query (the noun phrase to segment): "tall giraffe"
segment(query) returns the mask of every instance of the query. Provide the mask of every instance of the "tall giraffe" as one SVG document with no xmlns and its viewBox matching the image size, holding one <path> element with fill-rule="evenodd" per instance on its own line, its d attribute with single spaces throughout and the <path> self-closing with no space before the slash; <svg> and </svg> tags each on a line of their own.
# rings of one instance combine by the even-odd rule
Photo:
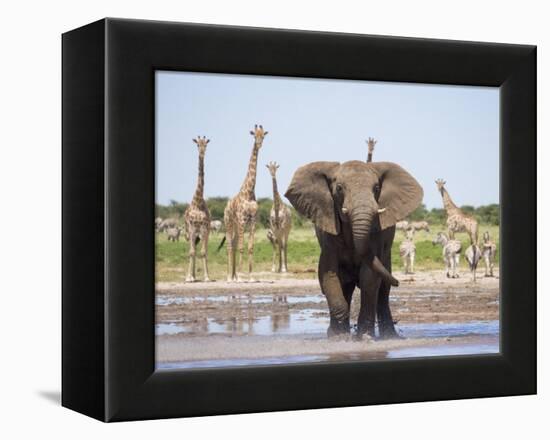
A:
<svg viewBox="0 0 550 440">
<path fill-rule="evenodd" d="M 450 239 L 454 240 L 454 234 L 458 232 L 465 232 L 469 235 L 472 245 L 477 245 L 478 241 L 478 223 L 474 218 L 463 213 L 453 202 L 444 186 L 447 183 L 441 179 L 437 179 L 435 182 L 440 193 L 441 193 L 445 210 L 447 214 L 447 226 Z"/>
<path fill-rule="evenodd" d="M 195 268 L 196 246 L 200 240 L 201 244 L 200 258 L 202 258 L 204 267 L 204 281 L 209 281 L 207 257 L 210 221 L 210 213 L 203 196 L 204 188 L 204 158 L 207 145 L 210 140 L 199 136 L 192 141 L 197 144 L 199 152 L 198 171 L 197 187 L 191 202 L 184 214 L 185 237 L 189 242 L 189 260 L 188 271 L 186 281 L 191 282 L 195 281 Z"/>
<path fill-rule="evenodd" d="M 373 162 L 372 161 L 372 159 L 374 148 L 377 142 L 374 138 L 369 137 L 367 141 L 366 141 L 368 148 L 368 152 L 367 163 Z"/>
<path fill-rule="evenodd" d="M 255 188 L 257 168 L 258 153 L 268 132 L 263 129 L 262 125 L 255 125 L 254 130 L 249 132 L 254 138 L 254 143 L 249 163 L 247 174 L 238 194 L 228 202 L 224 212 L 224 220 L 226 231 L 225 239 L 227 243 L 228 266 L 227 281 L 241 281 L 240 275 L 242 267 L 242 263 L 244 250 L 244 234 L 247 227 L 249 228 L 248 249 L 248 269 L 250 282 L 252 278 L 254 243 L 254 238 L 258 207 L 255 196 Z M 239 253 L 239 261 L 237 267 L 236 260 L 236 253 L 237 249 Z"/>
<path fill-rule="evenodd" d="M 273 251 L 272 272 L 281 272 L 285 273 L 288 271 L 287 262 L 287 250 L 288 238 L 291 227 L 291 211 L 283 202 L 278 191 L 276 173 L 279 166 L 276 162 L 270 162 L 267 167 L 272 177 L 273 195 L 273 205 L 270 214 L 270 228 L 267 233 L 273 247 Z M 276 260 L 278 257 L 278 266 L 276 266 Z"/>
</svg>

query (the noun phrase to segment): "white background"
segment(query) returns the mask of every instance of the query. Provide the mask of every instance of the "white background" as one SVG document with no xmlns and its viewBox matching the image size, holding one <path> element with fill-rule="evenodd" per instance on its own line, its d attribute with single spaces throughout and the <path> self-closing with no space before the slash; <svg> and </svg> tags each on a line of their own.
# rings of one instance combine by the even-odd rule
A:
<svg viewBox="0 0 550 440">
<path fill-rule="evenodd" d="M 0 71 L 1 335 L 0 435 L 2 438 L 523 438 L 548 432 L 548 319 L 541 320 L 542 311 L 547 310 L 548 279 L 540 271 L 550 261 L 544 250 L 549 248 L 548 235 L 539 227 L 539 396 L 200 418 L 105 425 L 60 407 L 60 273 L 61 272 L 61 33 L 106 16 L 360 33 L 538 44 L 538 83 L 539 171 L 548 166 L 548 13 L 542 9 L 545 1 L 4 1 L 1 8 Z M 549 210 L 542 205 L 550 174 L 539 172 L 539 225 L 546 223 Z"/>
</svg>

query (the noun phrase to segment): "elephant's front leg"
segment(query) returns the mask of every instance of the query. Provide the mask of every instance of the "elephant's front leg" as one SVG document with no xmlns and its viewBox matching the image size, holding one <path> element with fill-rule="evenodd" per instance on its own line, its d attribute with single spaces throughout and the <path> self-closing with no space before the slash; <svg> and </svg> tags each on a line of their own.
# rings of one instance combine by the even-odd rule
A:
<svg viewBox="0 0 550 440">
<path fill-rule="evenodd" d="M 334 255 L 329 255 L 322 253 L 319 260 L 319 268 L 318 273 L 321 289 L 327 300 L 329 308 L 330 320 L 330 325 L 327 331 L 328 338 L 344 334 L 349 334 L 350 326 L 349 320 L 350 318 L 350 309 L 349 304 L 344 295 L 340 278 L 338 272 L 338 262 Z"/>
<path fill-rule="evenodd" d="M 375 337 L 375 323 L 377 310 L 378 294 L 381 282 L 380 276 L 373 270 L 369 264 L 363 263 L 360 270 L 360 279 L 361 301 L 360 309 L 357 326 L 357 333 L 359 337 L 365 333 L 371 337 Z"/>
</svg>

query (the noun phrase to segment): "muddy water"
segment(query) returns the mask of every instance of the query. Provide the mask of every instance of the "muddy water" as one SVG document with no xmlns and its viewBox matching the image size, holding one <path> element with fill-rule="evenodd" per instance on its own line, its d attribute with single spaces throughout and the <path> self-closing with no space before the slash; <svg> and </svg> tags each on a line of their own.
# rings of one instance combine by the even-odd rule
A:
<svg viewBox="0 0 550 440">
<path fill-rule="evenodd" d="M 329 324 L 328 310 L 324 296 L 319 293 L 297 294 L 204 294 L 182 295 L 159 294 L 156 298 L 157 312 L 157 323 L 156 327 L 157 343 L 167 360 L 159 361 L 156 366 L 161 369 L 180 368 L 210 368 L 354 360 L 374 360 L 381 359 L 499 353 L 499 321 L 494 319 L 466 319 L 458 313 L 456 321 L 416 322 L 401 321 L 397 325 L 397 330 L 406 342 L 386 345 L 379 342 L 370 342 L 366 350 L 363 345 L 349 345 L 326 342 L 326 331 Z M 452 309 L 455 301 L 460 300 L 469 292 L 456 291 L 439 293 L 430 290 L 418 291 L 404 291 L 392 298 L 392 309 L 396 317 L 414 315 L 416 310 L 436 307 L 439 314 L 448 302 Z M 498 295 L 486 299 L 487 307 L 498 307 Z M 203 348 L 198 354 L 193 354 L 197 345 Z M 352 319 L 356 313 L 357 304 L 352 306 Z M 494 318 L 495 314 L 485 314 L 480 317 Z"/>
</svg>

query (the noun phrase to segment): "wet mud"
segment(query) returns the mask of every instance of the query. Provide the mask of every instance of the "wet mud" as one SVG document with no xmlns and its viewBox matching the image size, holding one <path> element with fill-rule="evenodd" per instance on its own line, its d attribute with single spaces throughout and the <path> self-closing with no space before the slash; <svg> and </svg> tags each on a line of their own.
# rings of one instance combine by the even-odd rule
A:
<svg viewBox="0 0 550 440">
<path fill-rule="evenodd" d="M 468 279 L 446 280 L 437 272 L 411 276 L 400 276 L 400 287 L 392 288 L 390 300 L 397 330 L 403 338 L 394 340 L 328 340 L 326 335 L 329 319 L 327 304 L 316 280 L 293 280 L 288 278 L 251 283 L 158 283 L 156 290 L 156 352 L 158 368 L 209 368 L 313 362 L 328 362 L 450 355 L 489 354 L 499 353 L 499 278 L 483 278 L 474 284 Z M 357 290 L 352 303 L 352 324 L 356 321 L 360 304 Z"/>
</svg>

